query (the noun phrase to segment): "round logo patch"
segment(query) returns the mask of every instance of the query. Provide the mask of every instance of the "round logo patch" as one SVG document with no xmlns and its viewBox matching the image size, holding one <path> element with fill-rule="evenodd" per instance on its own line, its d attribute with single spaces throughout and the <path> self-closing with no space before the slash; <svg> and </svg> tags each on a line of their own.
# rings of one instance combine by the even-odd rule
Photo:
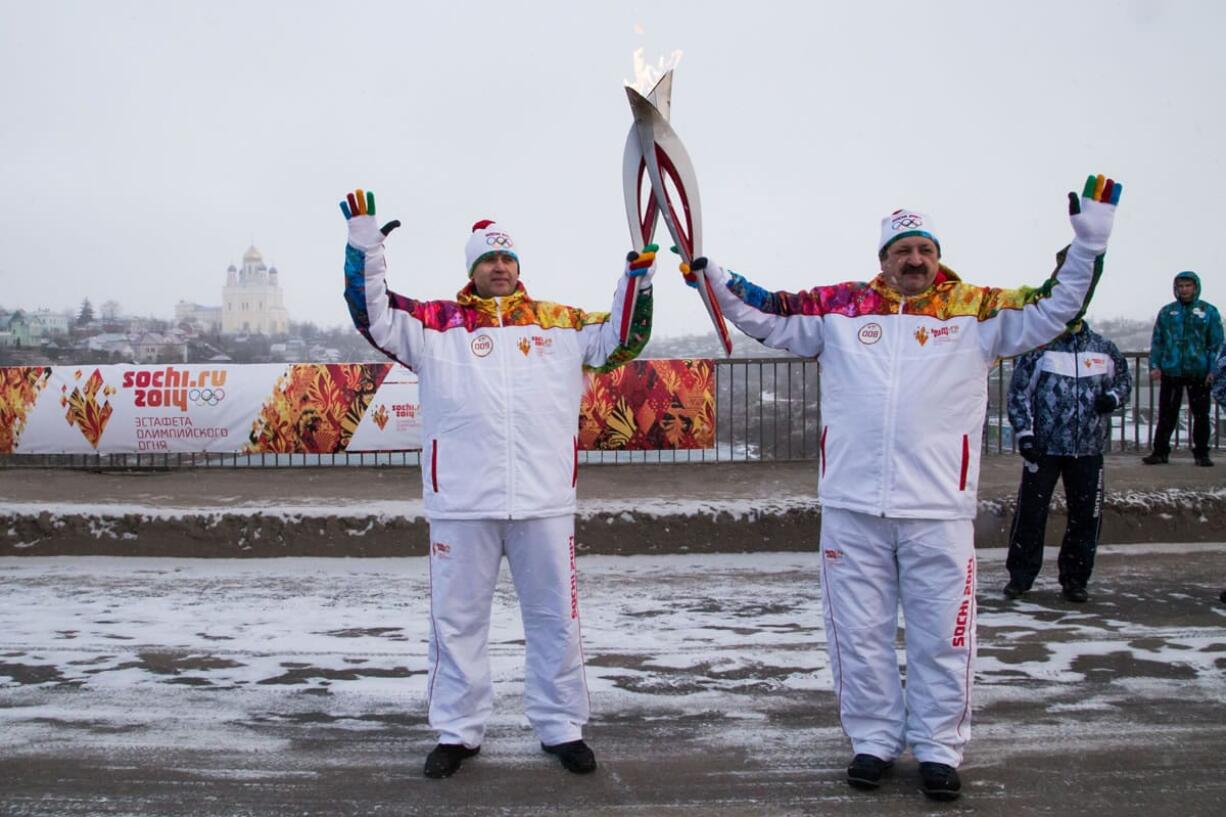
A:
<svg viewBox="0 0 1226 817">
<path fill-rule="evenodd" d="M 867 345 L 872 345 L 879 341 L 883 335 L 883 331 L 881 326 L 875 322 L 864 325 L 858 332 L 858 338 L 861 343 Z"/>
<path fill-rule="evenodd" d="M 474 355 L 482 358 L 489 355 L 493 349 L 493 339 L 488 334 L 480 334 L 473 338 L 470 345 Z"/>
</svg>

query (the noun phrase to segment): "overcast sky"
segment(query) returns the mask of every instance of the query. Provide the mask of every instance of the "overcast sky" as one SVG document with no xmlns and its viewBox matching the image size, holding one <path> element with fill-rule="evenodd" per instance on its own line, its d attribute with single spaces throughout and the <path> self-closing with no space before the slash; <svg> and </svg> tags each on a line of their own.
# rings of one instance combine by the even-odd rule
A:
<svg viewBox="0 0 1226 817">
<path fill-rule="evenodd" d="M 1064 195 L 1098 170 L 1124 182 L 1125 192 L 1092 316 L 1150 318 L 1171 295 L 1170 280 L 1179 269 L 1199 271 L 1209 300 L 1225 303 L 1223 220 L 1226 3 L 1105 0 L 1014 2 L 542 2 L 77 2 L 0 0 L 0 306 L 61 309 L 114 298 L 129 313 L 170 317 L 178 299 L 219 305 L 226 271 L 253 242 L 279 271 L 291 319 L 347 325 L 341 293 L 345 225 L 336 202 L 355 185 L 376 191 L 380 214 L 405 222 L 388 247 L 391 287 L 415 298 L 450 298 L 464 284 L 463 245 L 473 221 L 494 217 L 518 239 L 524 283 L 535 297 L 605 310 L 629 244 L 620 180 L 623 145 L 631 118 L 623 89 L 638 47 L 652 60 L 680 48 L 672 120 L 695 164 L 700 183 L 706 254 L 769 288 L 792 290 L 875 275 L 879 219 L 898 206 L 925 210 L 939 225 L 945 261 L 967 281 L 996 285 L 1038 284 L 1051 271 L 1053 254 L 1071 238 Z M 668 261 L 658 275 L 656 332 L 663 336 L 707 331 L 705 312 Z"/>
</svg>

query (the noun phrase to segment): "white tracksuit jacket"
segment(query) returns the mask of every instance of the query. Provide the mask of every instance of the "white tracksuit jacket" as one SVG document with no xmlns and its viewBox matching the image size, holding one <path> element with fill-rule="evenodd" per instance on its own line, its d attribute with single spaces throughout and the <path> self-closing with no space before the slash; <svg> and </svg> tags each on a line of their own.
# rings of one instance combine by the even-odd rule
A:
<svg viewBox="0 0 1226 817">
<path fill-rule="evenodd" d="M 347 246 L 345 295 L 355 327 L 378 349 L 418 374 L 423 426 L 423 493 L 426 516 L 431 519 L 529 519 L 574 513 L 578 458 L 578 418 L 586 368 L 609 371 L 637 357 L 649 339 L 652 301 L 649 287 L 630 300 L 632 279 L 623 274 L 618 281 L 611 315 L 530 299 L 521 284 L 511 296 L 487 299 L 477 296 L 470 282 L 453 301 L 416 301 L 390 291 L 385 281 L 386 265 L 382 246 L 366 252 Z"/>
<path fill-rule="evenodd" d="M 1101 268 L 1101 256 L 1075 242 L 1059 255 L 1060 263 L 1052 277 L 1040 288 L 1002 289 L 969 285 L 943 265 L 932 288 L 917 297 L 903 297 L 887 286 L 880 275 L 870 282 L 848 282 L 797 293 L 768 292 L 736 274 L 708 265 L 707 274 L 725 315 L 743 332 L 771 347 L 818 359 L 821 367 L 820 497 L 823 505 L 892 518 L 966 519 L 975 517 L 981 438 L 987 407 L 987 376 L 998 357 L 1021 354 L 1056 337 L 1084 307 Z"/>
</svg>

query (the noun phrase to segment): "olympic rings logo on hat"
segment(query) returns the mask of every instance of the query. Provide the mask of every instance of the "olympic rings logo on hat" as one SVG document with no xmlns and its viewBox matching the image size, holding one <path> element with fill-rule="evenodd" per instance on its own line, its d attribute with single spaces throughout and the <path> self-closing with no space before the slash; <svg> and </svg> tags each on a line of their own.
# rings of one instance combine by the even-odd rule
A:
<svg viewBox="0 0 1226 817">
<path fill-rule="evenodd" d="M 923 227 L 923 219 L 913 214 L 908 214 L 897 217 L 892 220 L 891 228 L 895 231 L 902 229 L 910 229 Z"/>
<path fill-rule="evenodd" d="M 201 406 L 215 406 L 225 399 L 225 390 L 220 388 L 210 388 L 198 389 L 194 388 L 189 390 L 188 397 L 194 404 Z"/>
<path fill-rule="evenodd" d="M 486 236 L 486 243 L 490 246 L 508 248 L 513 248 L 514 244 L 509 235 L 502 233 L 491 233 Z"/>
</svg>

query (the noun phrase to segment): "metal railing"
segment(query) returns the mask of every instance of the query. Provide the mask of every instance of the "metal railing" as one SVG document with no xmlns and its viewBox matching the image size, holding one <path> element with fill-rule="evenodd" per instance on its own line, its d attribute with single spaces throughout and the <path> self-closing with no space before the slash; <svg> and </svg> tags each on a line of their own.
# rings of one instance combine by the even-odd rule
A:
<svg viewBox="0 0 1226 817">
<path fill-rule="evenodd" d="M 580 451 L 581 462 L 589 464 L 616 464 L 640 462 L 776 462 L 814 460 L 818 455 L 821 425 L 819 364 L 815 360 L 790 357 L 715 359 L 716 421 L 714 445 L 709 449 L 641 451 Z M 143 469 L 274 467 L 395 467 L 420 465 L 418 451 L 397 452 L 322 454 L 126 454 L 104 455 L 0 455 L 0 467 L 55 467 L 93 469 Z M 1158 384 L 1150 380 L 1146 353 L 1127 353 L 1133 382 L 1131 400 L 1111 414 L 1107 451 L 1148 451 L 1157 420 Z M 1013 371 L 1013 360 L 1000 361 L 988 376 L 988 409 L 981 446 L 985 454 L 1006 454 L 1016 450 L 1007 414 L 1008 387 Z M 1190 419 L 1185 402 L 1172 441 L 1173 449 L 1190 446 Z M 1224 435 L 1222 410 L 1215 404 L 1211 410 L 1211 447 L 1221 451 Z"/>
<path fill-rule="evenodd" d="M 821 427 L 819 366 L 816 361 L 789 357 L 716 359 L 716 397 L 717 419 L 715 447 L 709 450 L 648 452 L 587 452 L 588 462 L 662 461 L 667 462 L 716 461 L 759 462 L 817 459 Z M 1147 352 L 1125 353 L 1133 383 L 1130 401 L 1110 415 L 1107 452 L 1149 451 L 1157 418 L 1159 384 L 1150 380 Z M 988 408 L 980 449 L 986 454 L 1008 454 L 1016 451 L 1007 411 L 1008 388 L 1013 374 L 1014 360 L 1004 360 L 997 363 L 988 378 Z M 1173 449 L 1191 446 L 1190 416 L 1185 400 L 1172 440 Z M 1211 408 L 1211 446 L 1219 451 L 1226 436 L 1221 408 L 1215 404 Z"/>
</svg>

